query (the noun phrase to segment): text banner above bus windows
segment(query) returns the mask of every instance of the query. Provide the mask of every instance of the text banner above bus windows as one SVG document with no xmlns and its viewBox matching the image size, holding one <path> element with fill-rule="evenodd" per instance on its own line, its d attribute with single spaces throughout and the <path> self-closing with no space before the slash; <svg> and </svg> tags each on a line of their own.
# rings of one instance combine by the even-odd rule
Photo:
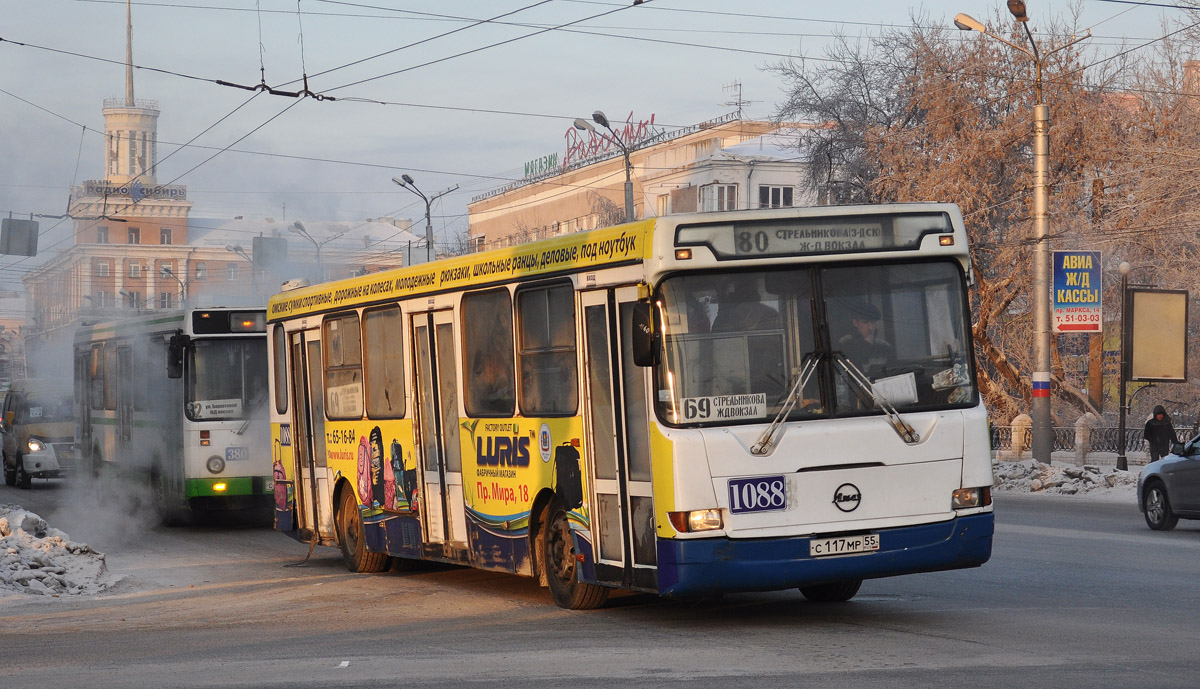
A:
<svg viewBox="0 0 1200 689">
<path fill-rule="evenodd" d="M 767 222 L 710 224 L 682 226 L 677 230 L 676 246 L 707 246 L 719 259 L 740 259 L 779 256 L 815 255 L 854 252 L 917 250 L 926 234 L 949 234 L 953 232 L 949 216 L 943 213 L 913 213 L 915 214 L 863 216 L 851 218 L 791 218 Z"/>
<path fill-rule="evenodd" d="M 283 293 L 271 299 L 268 319 L 276 320 L 329 309 L 412 297 L 419 294 L 474 287 L 517 278 L 552 274 L 562 271 L 614 265 L 641 260 L 649 251 L 648 242 L 654 221 L 644 221 L 636 224 L 566 236 L 538 243 L 535 248 L 525 245 L 443 260 L 433 264 L 423 264 L 410 268 L 370 274 L 357 279 L 339 281 L 336 287 L 327 284 Z"/>
</svg>

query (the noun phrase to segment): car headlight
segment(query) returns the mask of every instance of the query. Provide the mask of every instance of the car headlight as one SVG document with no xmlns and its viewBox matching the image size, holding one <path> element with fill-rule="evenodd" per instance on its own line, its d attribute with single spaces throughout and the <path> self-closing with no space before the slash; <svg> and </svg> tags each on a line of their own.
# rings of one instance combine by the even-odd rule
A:
<svg viewBox="0 0 1200 689">
<path fill-rule="evenodd" d="M 209 458 L 206 463 L 206 467 L 209 472 L 215 474 L 221 473 L 225 467 L 225 460 L 219 456 L 214 455 Z"/>
<path fill-rule="evenodd" d="M 29 438 L 27 445 L 28 451 L 32 453 L 39 452 L 43 450 L 45 446 L 43 442 L 35 438 Z"/>
</svg>

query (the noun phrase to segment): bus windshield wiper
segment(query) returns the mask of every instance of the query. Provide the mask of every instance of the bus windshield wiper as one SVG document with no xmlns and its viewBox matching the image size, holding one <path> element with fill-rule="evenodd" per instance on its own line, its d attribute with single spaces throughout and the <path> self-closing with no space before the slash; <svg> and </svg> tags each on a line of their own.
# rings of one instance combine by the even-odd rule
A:
<svg viewBox="0 0 1200 689">
<path fill-rule="evenodd" d="M 777 439 L 776 435 L 798 400 L 805 386 L 815 371 L 821 356 L 815 353 L 809 353 L 804 356 L 801 368 L 793 373 L 794 382 L 786 396 L 780 411 L 751 448 L 751 453 L 760 456 L 769 454 L 773 449 Z"/>
<path fill-rule="evenodd" d="M 893 404 L 887 399 L 885 395 L 873 386 L 869 378 L 842 352 L 834 352 L 834 360 L 843 370 L 847 378 L 854 383 L 884 411 L 890 424 L 904 442 L 908 444 L 917 444 L 920 440 L 919 434 L 903 419 Z"/>
</svg>

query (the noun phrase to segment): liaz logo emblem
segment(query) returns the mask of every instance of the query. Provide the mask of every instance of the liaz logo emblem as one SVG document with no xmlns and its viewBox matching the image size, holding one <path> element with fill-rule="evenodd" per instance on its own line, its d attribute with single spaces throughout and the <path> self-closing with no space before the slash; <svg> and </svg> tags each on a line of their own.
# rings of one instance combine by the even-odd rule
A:
<svg viewBox="0 0 1200 689">
<path fill-rule="evenodd" d="M 858 487 L 850 483 L 846 483 L 839 486 L 835 491 L 833 499 L 833 503 L 841 512 L 852 512 L 858 507 L 861 501 L 861 493 Z"/>
</svg>

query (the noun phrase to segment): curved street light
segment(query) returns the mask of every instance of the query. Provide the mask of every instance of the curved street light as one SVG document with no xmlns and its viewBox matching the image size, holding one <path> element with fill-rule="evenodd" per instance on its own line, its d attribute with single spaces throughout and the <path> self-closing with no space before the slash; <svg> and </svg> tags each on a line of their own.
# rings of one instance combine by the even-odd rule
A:
<svg viewBox="0 0 1200 689">
<path fill-rule="evenodd" d="M 295 221 L 292 226 L 288 228 L 290 232 L 297 234 L 303 237 L 313 244 L 315 251 L 315 260 L 318 276 L 318 282 L 323 281 L 324 275 L 320 255 L 321 248 L 326 244 L 342 236 L 345 232 L 339 232 L 319 242 L 310 235 L 306 230 L 305 226 L 299 221 Z"/>
<path fill-rule="evenodd" d="M 1035 236 L 1033 299 L 1035 305 L 1033 395 L 1032 417 L 1033 421 L 1033 457 L 1042 463 L 1050 463 L 1053 446 L 1053 431 L 1051 419 L 1051 354 L 1050 267 L 1048 216 L 1049 184 L 1049 110 L 1044 100 L 1042 76 L 1046 58 L 1089 37 L 1090 32 L 1042 54 L 1028 26 L 1028 18 L 1023 0 L 1009 0 L 1007 5 L 1015 20 L 1022 24 L 1032 49 L 1023 47 L 987 30 L 982 23 L 963 13 L 954 16 L 954 24 L 958 29 L 980 32 L 1029 56 L 1035 65 L 1035 94 L 1037 103 L 1033 107 L 1033 147 L 1034 169 L 1033 227 Z"/>
<path fill-rule="evenodd" d="M 416 186 L 412 176 L 403 173 L 399 178 L 393 176 L 392 181 L 398 185 L 418 195 L 424 202 L 425 206 L 427 262 L 433 261 L 436 256 L 434 249 L 433 232 L 431 221 L 431 205 L 438 199 L 458 189 L 458 185 L 433 195 L 432 197 L 427 196 Z"/>
<path fill-rule="evenodd" d="M 608 119 L 602 111 L 597 110 L 593 113 L 592 120 L 606 129 L 611 135 L 599 134 L 602 138 L 612 141 L 621 149 L 624 158 L 625 172 L 624 198 L 625 202 L 625 222 L 631 222 L 635 220 L 633 189 L 631 179 L 631 171 L 630 150 L 611 127 Z M 595 128 L 585 120 L 577 117 L 574 121 L 574 128 L 594 134 L 597 134 Z"/>
<path fill-rule="evenodd" d="M 178 277 L 169 266 L 163 264 L 160 268 L 161 275 L 165 277 L 170 277 L 176 280 L 180 286 L 180 301 L 182 307 L 186 307 L 186 285 L 183 280 Z"/>
</svg>

